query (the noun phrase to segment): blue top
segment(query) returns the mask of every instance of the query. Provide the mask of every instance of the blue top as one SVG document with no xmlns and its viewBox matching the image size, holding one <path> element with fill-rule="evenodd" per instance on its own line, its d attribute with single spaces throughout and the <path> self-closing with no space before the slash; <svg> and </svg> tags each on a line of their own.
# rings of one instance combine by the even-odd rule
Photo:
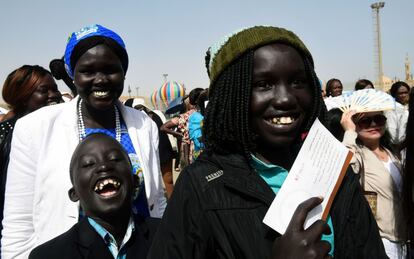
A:
<svg viewBox="0 0 414 259">
<path fill-rule="evenodd" d="M 145 193 L 145 187 L 143 173 L 140 165 L 139 160 L 130 138 L 128 132 L 124 123 L 121 123 L 121 144 L 127 152 L 132 164 L 132 173 L 138 176 L 139 182 L 139 186 L 137 191 L 137 195 L 134 201 L 133 206 L 133 212 L 142 216 L 145 218 L 150 216 L 148 205 Z M 86 136 L 95 133 L 102 133 L 112 137 L 116 139 L 116 129 L 89 128 L 85 128 Z"/>
<path fill-rule="evenodd" d="M 192 113 L 189 117 L 188 122 L 188 127 L 189 137 L 192 142 L 194 145 L 193 155 L 193 159 L 196 159 L 201 153 L 204 148 L 205 147 L 203 142 L 201 141 L 202 135 L 203 120 L 204 118 L 202 114 L 197 111 Z"/>
<path fill-rule="evenodd" d="M 126 259 L 126 256 L 127 252 L 125 246 L 126 243 L 130 240 L 135 229 L 134 223 L 132 217 L 130 219 L 125 235 L 119 249 L 116 240 L 111 233 L 110 233 L 104 228 L 94 220 L 89 217 L 87 218 L 89 223 L 94 229 L 103 239 L 108 248 L 115 259 Z"/>
<path fill-rule="evenodd" d="M 255 157 L 252 153 L 251 157 L 250 164 L 261 177 L 269 186 L 273 191 L 277 196 L 277 194 L 284 182 L 288 174 L 288 171 L 282 167 L 275 165 L 266 163 Z M 334 247 L 334 231 L 331 217 L 328 214 L 327 223 L 331 230 L 331 234 L 327 235 L 322 235 L 321 239 L 330 243 L 331 247 L 329 254 L 333 257 Z"/>
</svg>

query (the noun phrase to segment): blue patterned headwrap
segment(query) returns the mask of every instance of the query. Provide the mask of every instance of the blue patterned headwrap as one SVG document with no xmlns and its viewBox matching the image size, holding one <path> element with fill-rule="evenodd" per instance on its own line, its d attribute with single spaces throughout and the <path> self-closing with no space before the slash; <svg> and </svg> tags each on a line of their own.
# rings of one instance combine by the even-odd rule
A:
<svg viewBox="0 0 414 259">
<path fill-rule="evenodd" d="M 71 64 L 71 59 L 73 52 L 75 48 L 81 41 L 91 37 L 95 36 L 112 39 L 114 41 L 124 50 L 126 55 L 126 50 L 125 45 L 121 37 L 116 33 L 98 24 L 92 24 L 82 28 L 78 31 L 71 34 L 68 40 L 66 47 L 64 58 L 65 68 L 69 76 L 73 79 L 74 77 L 74 68 Z M 126 60 L 121 60 L 125 73 L 128 66 L 128 60 L 126 56 Z"/>
</svg>

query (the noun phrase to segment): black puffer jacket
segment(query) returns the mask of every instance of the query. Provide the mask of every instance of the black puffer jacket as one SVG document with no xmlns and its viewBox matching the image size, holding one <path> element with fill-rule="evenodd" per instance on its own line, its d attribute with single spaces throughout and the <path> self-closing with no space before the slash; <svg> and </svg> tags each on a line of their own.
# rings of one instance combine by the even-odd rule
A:
<svg viewBox="0 0 414 259">
<path fill-rule="evenodd" d="M 271 257 L 271 248 L 274 240 L 279 234 L 267 227 L 262 221 L 275 195 L 258 174 L 251 170 L 247 162 L 241 155 L 221 155 L 205 153 L 181 173 L 150 251 L 149 258 L 244 258 L 259 259 Z M 378 228 L 366 201 L 363 196 L 358 181 L 358 177 L 350 169 L 344 178 L 342 185 L 332 205 L 330 213 L 333 221 L 335 245 L 334 258 L 387 258 L 379 235 Z"/>
</svg>

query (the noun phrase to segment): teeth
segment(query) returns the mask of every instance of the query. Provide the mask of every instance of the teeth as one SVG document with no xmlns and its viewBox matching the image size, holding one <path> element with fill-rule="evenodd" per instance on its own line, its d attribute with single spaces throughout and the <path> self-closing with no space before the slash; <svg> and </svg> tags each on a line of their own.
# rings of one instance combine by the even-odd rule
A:
<svg viewBox="0 0 414 259">
<path fill-rule="evenodd" d="M 104 189 L 106 185 L 110 184 L 117 188 L 120 186 L 120 182 L 115 179 L 103 179 L 105 180 L 98 181 L 94 188 L 94 191 L 100 191 Z"/>
<path fill-rule="evenodd" d="M 102 97 L 108 95 L 109 93 L 109 91 L 94 91 L 93 94 L 98 97 Z"/>
<path fill-rule="evenodd" d="M 289 116 L 290 117 L 275 117 L 270 121 L 274 124 L 279 125 L 284 125 L 291 124 L 294 120 L 294 118 L 293 118 Z"/>
</svg>

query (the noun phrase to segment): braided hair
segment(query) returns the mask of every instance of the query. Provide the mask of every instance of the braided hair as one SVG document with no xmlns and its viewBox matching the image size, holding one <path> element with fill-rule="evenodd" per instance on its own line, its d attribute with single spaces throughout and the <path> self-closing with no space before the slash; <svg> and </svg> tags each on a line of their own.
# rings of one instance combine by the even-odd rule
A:
<svg viewBox="0 0 414 259">
<path fill-rule="evenodd" d="M 249 111 L 252 88 L 252 80 L 254 49 L 245 53 L 226 68 L 212 84 L 209 89 L 209 102 L 207 106 L 204 124 L 204 133 L 207 150 L 222 153 L 231 153 L 235 152 L 243 155 L 248 159 L 256 147 L 255 141 L 257 136 L 253 132 L 250 124 L 249 115 Z M 325 119 L 326 109 L 321 94 L 319 81 L 315 73 L 311 60 L 300 51 L 298 51 L 303 58 L 306 74 L 312 88 L 313 102 L 313 106 L 308 116 L 308 120 L 304 123 L 302 132 L 307 132 L 318 116 L 323 123 Z M 299 137 L 294 147 L 295 150 L 299 151 L 301 144 L 301 140 Z M 209 52 L 207 52 L 206 59 L 206 65 L 208 69 Z"/>
</svg>

